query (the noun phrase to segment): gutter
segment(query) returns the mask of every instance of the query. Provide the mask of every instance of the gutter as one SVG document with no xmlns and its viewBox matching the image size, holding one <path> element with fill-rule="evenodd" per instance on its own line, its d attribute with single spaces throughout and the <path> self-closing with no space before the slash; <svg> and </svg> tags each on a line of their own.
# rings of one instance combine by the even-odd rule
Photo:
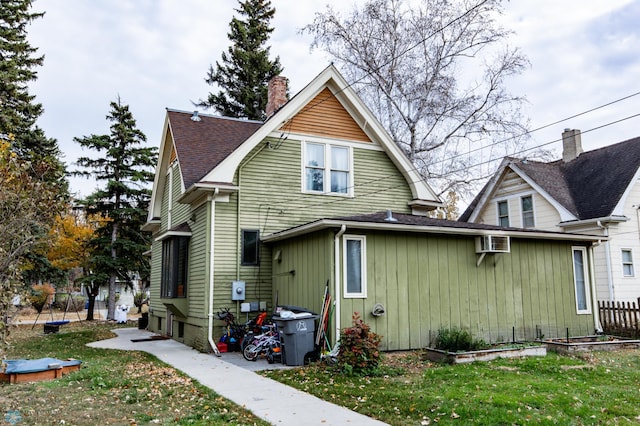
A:
<svg viewBox="0 0 640 426">
<path fill-rule="evenodd" d="M 220 352 L 213 338 L 214 298 L 214 252 L 215 244 L 214 246 L 215 236 L 215 196 L 219 193 L 219 189 L 215 188 L 213 195 L 209 195 L 208 197 L 210 217 L 210 224 L 211 228 L 210 233 L 210 244 L 209 251 L 210 249 L 209 265 L 210 269 L 209 280 L 209 298 L 208 321 L 208 332 L 207 337 L 210 345 L 216 356 L 221 357 Z"/>
<path fill-rule="evenodd" d="M 335 220 L 331 219 L 322 219 L 310 223 L 266 236 L 260 239 L 264 242 L 272 242 L 287 239 L 323 229 L 330 228 L 337 228 L 348 224 L 349 228 L 371 230 L 382 230 L 431 234 L 463 235 L 470 236 L 497 235 L 514 237 L 519 238 L 530 238 L 556 240 L 577 241 L 585 241 L 590 242 L 609 239 L 600 236 L 559 232 L 503 230 L 492 230 L 472 228 L 455 228 L 455 227 L 381 223 L 376 222 Z"/>
<path fill-rule="evenodd" d="M 334 306 L 335 308 L 335 322 L 336 331 L 335 342 L 339 342 L 340 332 L 340 301 L 341 297 L 340 286 L 340 239 L 346 231 L 346 224 L 342 224 L 339 231 L 336 234 L 334 238 L 334 264 L 335 272 L 334 270 L 335 290 Z"/>
</svg>

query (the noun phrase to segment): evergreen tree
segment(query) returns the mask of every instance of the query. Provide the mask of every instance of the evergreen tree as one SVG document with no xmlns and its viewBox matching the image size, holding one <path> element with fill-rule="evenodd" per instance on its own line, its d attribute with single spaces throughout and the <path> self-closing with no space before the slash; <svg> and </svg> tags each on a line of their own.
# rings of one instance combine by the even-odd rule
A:
<svg viewBox="0 0 640 426">
<path fill-rule="evenodd" d="M 42 105 L 35 102 L 35 96 L 29 95 L 28 84 L 37 78 L 36 68 L 43 64 L 43 56 L 36 56 L 37 49 L 31 46 L 27 39 L 27 28 L 34 20 L 42 17 L 44 13 L 30 13 L 32 0 L 1 0 L 0 5 L 0 139 L 11 142 L 11 150 L 19 156 L 26 164 L 47 164 L 37 173 L 35 167 L 29 168 L 32 177 L 42 186 L 42 190 L 50 194 L 56 194 L 58 201 L 55 205 L 62 205 L 68 194 L 68 184 L 65 178 L 65 168 L 60 159 L 60 153 L 56 139 L 47 138 L 42 130 L 35 123 L 43 112 Z M 53 281 L 61 276 L 61 271 L 50 264 L 45 257 L 38 253 L 38 247 L 46 246 L 46 231 L 35 235 L 39 243 L 32 246 L 24 255 L 26 259 L 22 277 L 27 282 L 34 282 L 46 280 Z"/>
<path fill-rule="evenodd" d="M 83 282 L 90 283 L 88 320 L 93 319 L 93 306 L 100 286 L 108 282 L 109 291 L 107 319 L 114 319 L 116 280 L 130 284 L 133 275 L 147 276 L 149 270 L 148 259 L 143 253 L 148 250 L 151 242 L 150 236 L 139 229 L 145 223 L 150 194 L 149 183 L 153 181 L 153 169 L 157 160 L 157 148 L 141 146 L 146 142 L 146 137 L 136 126 L 136 122 L 127 105 L 123 105 L 118 97 L 116 102 L 110 102 L 111 111 L 106 117 L 111 123 L 109 135 L 93 135 L 74 139 L 77 143 L 98 153 L 98 158 L 80 157 L 77 164 L 91 171 L 75 171 L 76 175 L 92 175 L 98 182 L 102 181 L 106 183 L 106 187 L 95 192 L 83 201 L 88 214 L 97 215 L 103 219 L 96 230 L 94 238 L 89 242 L 90 250 L 89 271 Z"/>
<path fill-rule="evenodd" d="M 32 0 L 1 0 L 0 5 L 0 134 L 14 135 L 13 150 L 28 161 L 34 158 L 52 158 L 56 159 L 61 155 L 55 139 L 46 138 L 43 131 L 36 126 L 36 121 L 44 111 L 41 104 L 35 102 L 35 96 L 29 94 L 28 87 L 29 82 L 36 80 L 37 76 L 35 68 L 41 66 L 44 60 L 44 56 L 36 56 L 37 48 L 32 47 L 27 39 L 27 26 L 35 20 L 42 17 L 45 13 L 34 13 L 30 12 Z M 54 180 L 57 176 L 48 176 Z M 61 170 L 60 164 L 57 171 Z"/>
<path fill-rule="evenodd" d="M 233 42 L 226 53 L 222 53 L 222 65 L 216 61 L 216 68 L 210 67 L 207 75 L 206 82 L 211 85 L 216 85 L 221 89 L 217 94 L 209 93 L 207 100 L 202 100 L 196 105 L 208 108 L 213 108 L 224 116 L 261 120 L 265 119 L 265 110 L 267 102 L 267 83 L 274 76 L 278 75 L 283 71 L 278 56 L 273 61 L 269 59 L 270 46 L 264 46 L 274 29 L 268 25 L 276 12 L 269 0 L 239 0 L 240 9 L 234 9 L 244 20 L 234 16 L 230 24 L 229 40 Z"/>
</svg>

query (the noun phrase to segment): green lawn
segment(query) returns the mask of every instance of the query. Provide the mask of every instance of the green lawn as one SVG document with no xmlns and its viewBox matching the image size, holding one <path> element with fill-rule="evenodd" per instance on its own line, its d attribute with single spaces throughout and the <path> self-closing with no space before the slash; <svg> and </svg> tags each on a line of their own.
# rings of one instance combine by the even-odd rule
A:
<svg viewBox="0 0 640 426">
<path fill-rule="evenodd" d="M 57 334 L 42 335 L 42 325 L 31 331 L 31 326 L 22 326 L 13 330 L 10 340 L 13 344 L 8 353 L 8 359 L 53 357 L 61 359 L 74 358 L 84 361 L 82 369 L 56 380 L 29 384 L 0 384 L 0 425 L 8 425 L 12 416 L 17 425 L 125 425 L 148 424 L 173 425 L 263 425 L 267 424 L 247 411 L 222 397 L 147 353 L 89 348 L 86 343 L 116 336 L 108 330 L 116 327 L 111 324 L 85 322 L 81 324 L 74 323 L 63 326 Z"/>
<path fill-rule="evenodd" d="M 577 425 L 598 424 L 640 424 L 640 350 L 629 351 L 592 353 L 582 359 L 551 354 L 547 356 L 458 365 L 433 364 L 421 360 L 417 353 L 401 358 L 389 356 L 383 371 L 381 377 L 351 377 L 336 373 L 335 369 L 319 365 L 301 370 L 283 370 L 264 373 L 269 377 L 364 414 L 394 425 L 462 424 L 495 425 L 545 424 Z"/>
<path fill-rule="evenodd" d="M 473 424 L 491 425 L 550 424 L 572 425 L 593 424 L 640 424 L 640 350 L 615 352 L 596 352 L 577 358 L 550 354 L 545 357 L 506 360 L 462 365 L 433 364 L 422 360 L 419 352 L 386 355 L 379 377 L 352 377 L 337 373 L 335 369 L 318 364 L 301 368 L 267 372 L 267 376 L 351 409 L 394 425 Z M 30 384 L 0 385 L 0 424 L 10 424 L 3 416 L 19 414 L 19 425 L 88 425 L 177 424 L 182 425 L 267 424 L 242 408 L 228 401 L 148 354 L 89 348 L 85 343 L 111 337 L 114 325 L 85 323 L 64 325 L 58 334 L 42 335 L 41 327 L 32 331 L 28 325 L 14 331 L 9 358 L 71 357 L 83 360 L 83 369 L 57 380 Z"/>
</svg>

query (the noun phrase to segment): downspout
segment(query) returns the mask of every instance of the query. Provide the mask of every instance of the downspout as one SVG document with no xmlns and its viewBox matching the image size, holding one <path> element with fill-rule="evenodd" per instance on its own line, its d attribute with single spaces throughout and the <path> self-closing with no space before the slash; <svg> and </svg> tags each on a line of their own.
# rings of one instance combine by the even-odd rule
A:
<svg viewBox="0 0 640 426">
<path fill-rule="evenodd" d="M 208 321 L 208 341 L 216 356 L 221 356 L 213 337 L 214 307 L 214 250 L 215 246 L 214 242 L 215 232 L 215 198 L 219 192 L 219 188 L 215 188 L 213 195 L 209 195 L 207 199 L 209 203 L 209 209 L 211 217 L 210 224 L 211 228 L 210 233 L 210 244 L 209 248 L 210 252 L 209 263 L 210 270 L 209 279 L 209 298 Z"/>
<path fill-rule="evenodd" d="M 615 301 L 615 292 L 613 283 L 613 279 L 611 263 L 610 252 L 610 244 L 608 239 L 605 243 L 605 250 L 606 264 L 608 285 L 609 295 L 609 299 L 611 302 Z M 597 222 L 597 226 L 604 230 L 604 236 L 609 237 L 608 226 L 603 225 L 599 219 Z"/>
<path fill-rule="evenodd" d="M 346 226 L 344 223 L 336 234 L 334 238 L 334 264 L 335 272 L 334 270 L 335 290 L 335 303 L 334 301 L 335 310 L 336 338 L 335 337 L 336 344 L 339 340 L 340 332 L 340 300 L 342 296 L 340 282 L 340 239 L 342 235 L 346 232 Z"/>
<path fill-rule="evenodd" d="M 592 297 L 591 298 L 593 315 L 594 323 L 594 328 L 597 333 L 602 333 L 603 331 L 600 320 L 599 315 L 599 309 L 597 301 L 596 292 L 595 274 L 594 259 L 594 247 L 600 244 L 600 242 L 594 243 L 588 247 L 589 265 L 589 272 L 591 276 L 590 282 L 591 290 Z"/>
</svg>

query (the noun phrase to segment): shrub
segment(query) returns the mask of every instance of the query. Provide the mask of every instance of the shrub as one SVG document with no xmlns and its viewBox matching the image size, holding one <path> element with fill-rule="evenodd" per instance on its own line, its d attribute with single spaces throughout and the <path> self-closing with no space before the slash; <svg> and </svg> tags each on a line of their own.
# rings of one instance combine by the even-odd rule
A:
<svg viewBox="0 0 640 426">
<path fill-rule="evenodd" d="M 381 355 L 378 347 L 383 337 L 375 333 L 371 332 L 370 327 L 360 317 L 359 313 L 355 312 L 352 318 L 353 322 L 353 326 L 342 330 L 340 334 L 340 344 L 338 356 L 338 366 L 345 372 L 358 375 L 365 375 L 374 373 L 380 362 Z"/>
<path fill-rule="evenodd" d="M 81 295 L 77 294 L 72 295 L 66 294 L 61 294 L 56 297 L 56 301 L 55 306 L 62 311 L 71 312 L 78 312 L 84 310 L 85 302 L 85 297 Z M 69 301 L 69 296 L 71 298 Z"/>
<path fill-rule="evenodd" d="M 49 303 L 51 303 L 51 297 L 55 294 L 55 290 L 50 284 L 46 283 L 45 284 L 32 286 L 32 291 L 28 298 L 29 301 L 33 307 L 39 313 L 41 313 L 44 307 Z"/>
<path fill-rule="evenodd" d="M 454 327 L 452 328 L 443 328 L 439 329 L 434 345 L 436 349 L 452 352 L 481 350 L 480 349 L 486 348 L 487 344 L 481 339 L 474 339 L 469 331 Z"/>
</svg>

